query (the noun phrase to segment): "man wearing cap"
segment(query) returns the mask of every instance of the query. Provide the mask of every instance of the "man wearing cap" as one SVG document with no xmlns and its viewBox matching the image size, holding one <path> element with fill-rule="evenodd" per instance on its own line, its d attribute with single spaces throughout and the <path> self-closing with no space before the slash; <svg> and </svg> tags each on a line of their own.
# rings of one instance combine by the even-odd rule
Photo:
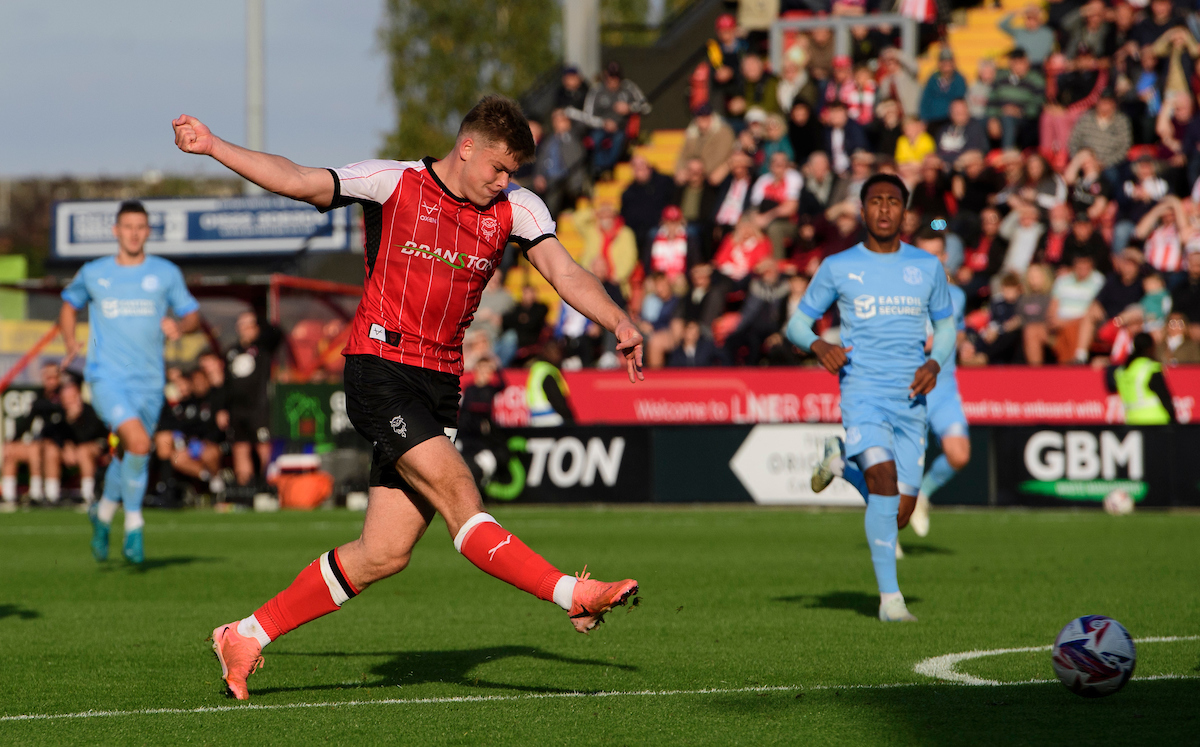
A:
<svg viewBox="0 0 1200 747">
<path fill-rule="evenodd" d="M 990 136 L 1001 140 L 1001 146 L 1004 150 L 1035 144 L 1037 135 L 1035 124 L 1044 101 L 1045 81 L 1041 74 L 1031 69 L 1031 61 L 1024 48 L 1018 47 L 1009 53 L 1009 69 L 998 74 L 988 104 L 988 127 Z"/>
<path fill-rule="evenodd" d="M 1023 23 L 1019 28 L 1015 23 L 1016 13 L 1011 13 L 1004 18 L 999 25 L 1000 29 L 1013 39 L 1014 44 L 1025 52 L 1031 64 L 1040 68 L 1054 50 L 1055 39 L 1054 32 L 1042 24 L 1042 12 L 1039 5 L 1031 4 L 1022 10 Z"/>
<path fill-rule="evenodd" d="M 624 149 L 629 118 L 633 114 L 646 114 L 650 112 L 651 106 L 640 89 L 632 80 L 624 78 L 620 64 L 614 61 L 606 66 L 601 85 L 592 89 L 587 96 L 582 113 L 587 124 L 593 128 L 591 135 L 593 143 L 593 174 L 599 174 L 614 167 Z"/>
<path fill-rule="evenodd" d="M 693 120 L 686 129 L 684 145 L 677 160 L 675 171 L 676 182 L 682 184 L 686 177 L 686 166 L 691 159 L 698 158 L 704 161 L 704 174 L 710 174 L 726 160 L 733 148 L 736 136 L 732 128 L 723 118 L 714 112 L 711 104 L 705 103 L 695 108 Z"/>
<path fill-rule="evenodd" d="M 709 101 L 723 107 L 729 99 L 738 94 L 740 87 L 739 77 L 742 57 L 747 51 L 747 42 L 737 35 L 737 21 L 732 14 L 724 13 L 717 18 L 715 26 L 716 38 L 708 40 L 706 50 L 709 69 Z"/>
<path fill-rule="evenodd" d="M 957 69 L 952 50 L 944 46 L 939 53 L 938 66 L 938 74 L 930 77 L 926 84 L 922 95 L 920 107 L 920 118 L 926 122 L 932 132 L 937 133 L 950 117 L 950 103 L 966 96 L 967 82 Z"/>
</svg>

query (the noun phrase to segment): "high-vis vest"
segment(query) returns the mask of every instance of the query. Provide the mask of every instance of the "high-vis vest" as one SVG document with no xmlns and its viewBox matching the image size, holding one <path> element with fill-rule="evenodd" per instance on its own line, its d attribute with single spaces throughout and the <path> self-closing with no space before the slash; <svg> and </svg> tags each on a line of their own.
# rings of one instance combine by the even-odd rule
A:
<svg viewBox="0 0 1200 747">
<path fill-rule="evenodd" d="M 543 384 L 547 377 L 553 378 L 564 397 L 569 395 L 568 387 L 559 369 L 550 363 L 543 361 L 536 361 L 530 368 L 527 383 L 527 403 L 530 413 L 530 425 L 537 427 L 549 427 L 561 425 L 565 422 L 561 415 L 555 411 L 545 394 Z"/>
<path fill-rule="evenodd" d="M 1171 421 L 1169 414 L 1159 398 L 1148 386 L 1152 374 L 1161 372 L 1161 366 L 1158 362 L 1146 357 L 1139 357 L 1116 369 L 1114 376 L 1116 386 L 1124 407 L 1126 423 L 1132 425 L 1148 425 L 1167 424 Z"/>
</svg>

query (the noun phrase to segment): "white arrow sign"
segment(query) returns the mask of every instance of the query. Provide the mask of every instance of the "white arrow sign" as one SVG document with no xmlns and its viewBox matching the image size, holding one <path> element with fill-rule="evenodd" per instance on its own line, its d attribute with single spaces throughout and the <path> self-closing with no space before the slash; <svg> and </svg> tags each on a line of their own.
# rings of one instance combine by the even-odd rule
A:
<svg viewBox="0 0 1200 747">
<path fill-rule="evenodd" d="M 813 470 L 823 457 L 824 440 L 829 436 L 844 435 L 843 426 L 828 424 L 766 424 L 755 426 L 730 461 L 730 467 L 757 504 L 781 505 L 865 506 L 865 502 L 857 490 L 839 477 L 820 494 L 811 491 L 810 480 Z"/>
</svg>

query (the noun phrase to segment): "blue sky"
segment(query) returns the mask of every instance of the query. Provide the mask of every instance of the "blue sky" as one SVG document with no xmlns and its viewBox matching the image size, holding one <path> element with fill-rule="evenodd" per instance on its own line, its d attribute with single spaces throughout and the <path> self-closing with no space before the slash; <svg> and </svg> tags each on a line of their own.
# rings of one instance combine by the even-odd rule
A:
<svg viewBox="0 0 1200 747">
<path fill-rule="evenodd" d="M 1 0 L 0 5 L 0 176 L 135 175 L 151 169 L 175 174 L 218 173 L 223 169 L 210 159 L 184 155 L 175 149 L 170 121 L 184 111 L 199 118 L 221 136 L 238 144 L 245 141 L 245 9 L 243 0 L 117 0 Z M 305 165 L 336 166 L 374 156 L 394 122 L 385 57 L 380 51 L 376 35 L 383 0 L 266 0 L 266 148 Z"/>
</svg>

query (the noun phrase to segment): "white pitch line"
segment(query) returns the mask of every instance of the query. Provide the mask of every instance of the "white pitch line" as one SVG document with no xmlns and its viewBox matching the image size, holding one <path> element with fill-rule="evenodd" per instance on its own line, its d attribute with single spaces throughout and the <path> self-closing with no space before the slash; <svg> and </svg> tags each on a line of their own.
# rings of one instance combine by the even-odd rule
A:
<svg viewBox="0 0 1200 747">
<path fill-rule="evenodd" d="M 916 673 L 936 679 L 965 685 L 980 686 L 995 686 L 1005 684 L 1018 684 L 985 679 L 957 671 L 956 667 L 961 662 L 984 657 L 1015 653 L 1025 653 L 1047 651 L 1051 650 L 1052 645 L 968 651 L 927 658 L 913 666 Z M 1135 639 L 1136 644 L 1200 640 L 1200 636 L 1164 636 Z M 1173 675 L 1152 677 L 1142 677 L 1138 680 L 1183 678 Z M 1051 682 L 1055 680 L 1029 680 L 1028 683 Z"/>
<path fill-rule="evenodd" d="M 842 690 L 877 690 L 927 686 L 932 683 L 918 682 L 904 682 L 873 685 L 864 684 L 842 685 L 791 685 L 732 688 L 707 688 L 691 690 L 654 690 L 547 693 L 507 696 L 456 696 L 433 698 L 388 699 L 258 705 L 254 704 L 199 707 L 191 709 L 171 708 L 95 711 L 53 714 L 28 714 L 0 716 L 0 722 L 41 721 L 147 715 L 188 715 L 253 711 L 264 711 L 393 705 L 423 705 L 506 702 L 534 700 L 620 697 L 658 697 Z M 1140 681 L 1199 679 L 1191 676 L 1168 674 L 1133 678 Z M 1057 680 L 1036 679 L 1023 681 L 993 683 L 998 686 L 1057 683 Z M 962 686 L 962 682 L 945 682 L 937 684 L 949 686 Z M 1012 650 L 1040 650 L 1040 648 Z"/>
</svg>

